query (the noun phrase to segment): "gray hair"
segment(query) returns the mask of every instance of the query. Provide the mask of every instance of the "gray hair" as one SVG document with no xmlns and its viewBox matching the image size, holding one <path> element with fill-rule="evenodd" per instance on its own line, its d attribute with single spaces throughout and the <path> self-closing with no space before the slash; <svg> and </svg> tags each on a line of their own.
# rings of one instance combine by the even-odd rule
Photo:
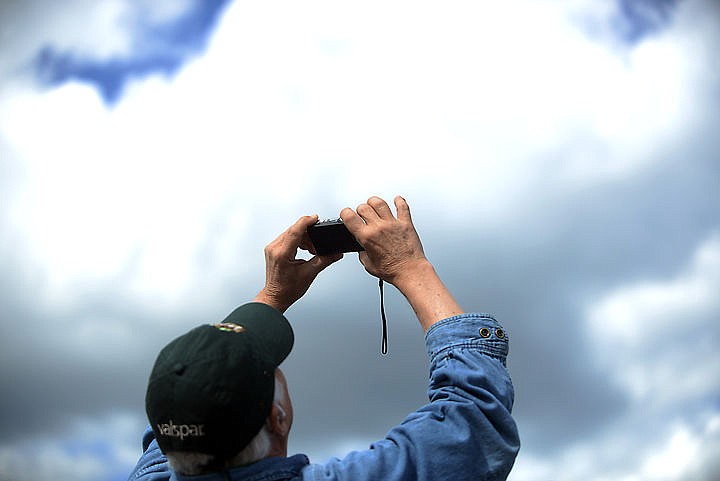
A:
<svg viewBox="0 0 720 481">
<path fill-rule="evenodd" d="M 165 453 L 171 468 L 178 474 L 188 476 L 206 474 L 224 468 L 249 465 L 268 456 L 271 448 L 271 432 L 266 422 L 258 433 L 245 448 L 227 460 L 217 459 L 217 456 L 198 452 L 183 452 L 177 451 Z M 276 377 L 273 405 L 286 402 L 285 390 L 280 387 Z"/>
</svg>

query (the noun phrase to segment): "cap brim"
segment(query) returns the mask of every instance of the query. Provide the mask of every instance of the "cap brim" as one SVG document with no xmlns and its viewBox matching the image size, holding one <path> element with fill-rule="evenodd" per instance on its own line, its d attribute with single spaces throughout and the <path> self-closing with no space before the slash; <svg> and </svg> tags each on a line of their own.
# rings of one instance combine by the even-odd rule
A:
<svg viewBox="0 0 720 481">
<path fill-rule="evenodd" d="M 267 350 L 268 360 L 274 363 L 277 368 L 291 352 L 294 342 L 294 335 L 291 325 L 282 313 L 266 304 L 257 302 L 252 302 L 241 306 L 237 308 L 225 318 L 224 323 L 232 323 L 242 326 L 259 340 Z"/>
</svg>

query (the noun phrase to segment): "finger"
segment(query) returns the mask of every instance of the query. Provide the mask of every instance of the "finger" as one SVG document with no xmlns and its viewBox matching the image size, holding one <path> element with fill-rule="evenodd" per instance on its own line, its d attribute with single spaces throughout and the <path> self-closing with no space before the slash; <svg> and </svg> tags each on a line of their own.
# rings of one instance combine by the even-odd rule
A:
<svg viewBox="0 0 720 481">
<path fill-rule="evenodd" d="M 311 270 L 313 277 L 330 265 L 338 261 L 343 258 L 343 254 L 341 252 L 340 254 L 326 255 L 317 255 L 308 260 L 304 265 L 304 268 Z"/>
<path fill-rule="evenodd" d="M 298 219 L 287 231 L 289 234 L 301 236 L 306 233 L 308 227 L 316 223 L 319 215 L 315 214 L 310 216 L 303 216 Z"/>
<path fill-rule="evenodd" d="M 300 241 L 299 248 L 309 252 L 316 256 L 317 253 L 310 237 L 308 231 L 312 225 L 308 226 L 303 234 L 302 238 Z"/>
<path fill-rule="evenodd" d="M 299 246 L 299 248 L 309 252 L 314 255 L 318 254 L 317 253 L 313 244 L 308 234 L 306 233 L 303 237 Z"/>
<path fill-rule="evenodd" d="M 270 256 L 274 258 L 287 258 L 294 259 L 298 248 L 302 244 L 307 226 L 317 221 L 317 215 L 300 217 L 295 223 L 280 235 L 266 247 L 265 251 L 266 257 Z"/>
<path fill-rule="evenodd" d="M 301 216 L 281 237 L 283 241 L 282 244 L 282 249 L 285 254 L 294 253 L 303 243 L 307 234 L 307 228 L 317 222 L 318 218 L 317 214 L 310 216 Z"/>
<path fill-rule="evenodd" d="M 365 223 L 361 217 L 354 211 L 350 208 L 346 207 L 340 212 L 340 216 L 348 230 L 349 230 L 356 238 L 365 226 Z"/>
<path fill-rule="evenodd" d="M 356 208 L 356 212 L 361 216 L 366 223 L 371 223 L 376 221 L 380 219 L 378 214 L 373 207 L 366 203 L 362 203 Z"/>
<path fill-rule="evenodd" d="M 400 196 L 396 196 L 394 200 L 395 205 L 397 210 L 397 219 L 403 221 L 412 223 L 411 215 L 409 206 L 404 198 Z"/>
<path fill-rule="evenodd" d="M 395 219 L 390 208 L 386 202 L 381 197 L 373 196 L 368 199 L 367 204 L 373 208 L 377 214 L 379 218 L 384 219 Z"/>
</svg>

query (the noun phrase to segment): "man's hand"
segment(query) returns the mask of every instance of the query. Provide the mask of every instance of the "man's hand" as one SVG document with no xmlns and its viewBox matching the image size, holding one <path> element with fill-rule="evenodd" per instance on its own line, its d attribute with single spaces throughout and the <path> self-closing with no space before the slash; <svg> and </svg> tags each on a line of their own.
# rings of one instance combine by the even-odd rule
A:
<svg viewBox="0 0 720 481">
<path fill-rule="evenodd" d="M 355 237 L 365 250 L 359 253 L 359 260 L 370 274 L 393 284 L 403 293 L 413 308 L 422 326 L 426 330 L 437 321 L 462 313 L 462 310 L 442 282 L 424 254 L 420 240 L 412 222 L 409 206 L 403 198 L 398 196 L 394 200 L 397 211 L 396 218 L 387 203 L 378 197 L 372 197 L 365 203 L 358 206 L 355 212 L 348 207 L 341 211 L 341 217 L 348 229 Z"/>
<path fill-rule="evenodd" d="M 282 312 L 304 295 L 315 278 L 326 267 L 342 258 L 342 254 L 336 255 L 321 256 L 315 255 L 310 260 L 297 259 L 296 255 L 299 248 L 315 253 L 314 249 L 307 235 L 307 228 L 318 220 L 317 215 L 302 217 L 286 231 L 265 247 L 266 273 L 266 285 L 253 301 L 264 303 Z"/>
<path fill-rule="evenodd" d="M 355 211 L 349 208 L 343 209 L 340 215 L 348 229 L 355 237 L 365 250 L 359 254 L 359 259 L 367 271 L 372 275 L 391 283 L 395 284 L 403 274 L 408 274 L 418 266 L 427 262 L 419 237 L 413 225 L 408 204 L 402 197 L 396 197 L 394 201 L 397 211 L 397 219 L 393 214 L 387 203 L 381 198 L 373 196 L 365 203 L 359 205 Z"/>
</svg>

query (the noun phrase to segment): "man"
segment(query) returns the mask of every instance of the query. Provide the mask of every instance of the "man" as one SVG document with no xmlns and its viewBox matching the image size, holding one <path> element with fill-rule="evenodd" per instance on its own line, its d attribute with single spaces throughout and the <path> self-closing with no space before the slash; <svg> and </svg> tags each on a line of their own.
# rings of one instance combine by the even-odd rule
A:
<svg viewBox="0 0 720 481">
<path fill-rule="evenodd" d="M 508 347 L 507 335 L 498 322 L 487 314 L 464 314 L 425 256 L 405 199 L 395 197 L 396 217 L 384 200 L 373 196 L 354 210 L 345 207 L 340 215 L 348 229 L 365 249 L 358 257 L 368 273 L 394 285 L 407 298 L 425 332 L 430 365 L 429 403 L 408 416 L 405 420 L 367 450 L 350 453 L 343 459 L 334 459 L 322 465 L 310 464 L 304 455 L 287 456 L 287 441 L 294 416 L 284 375 L 278 367 L 292 349 L 293 331 L 282 313 L 305 293 L 319 272 L 343 256 L 316 256 L 307 261 L 295 258 L 299 247 L 315 253 L 305 230 L 317 220 L 316 216 L 303 217 L 266 247 L 266 285 L 251 303 L 238 308 L 221 324 L 199 327 L 170 343 L 158 357 L 148 385 L 146 407 L 151 424 L 143 439 L 144 452 L 130 479 L 148 481 L 175 479 L 179 481 L 294 480 L 499 480 L 507 477 L 519 448 L 519 436 L 511 414 L 514 392 L 505 364 Z"/>
</svg>

